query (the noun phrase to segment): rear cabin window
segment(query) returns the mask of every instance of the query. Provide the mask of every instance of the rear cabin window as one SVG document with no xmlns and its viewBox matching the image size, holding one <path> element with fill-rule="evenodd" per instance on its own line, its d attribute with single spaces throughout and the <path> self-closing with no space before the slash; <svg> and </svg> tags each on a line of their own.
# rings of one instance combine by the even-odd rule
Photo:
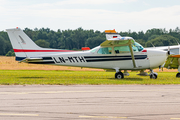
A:
<svg viewBox="0 0 180 120">
<path fill-rule="evenodd" d="M 129 46 L 117 46 L 119 47 L 114 47 L 114 50 L 115 54 L 127 53 L 131 53 L 130 52 Z"/>
<path fill-rule="evenodd" d="M 112 48 L 110 47 L 103 47 L 105 48 L 101 48 L 98 50 L 98 54 L 112 54 Z"/>
<path fill-rule="evenodd" d="M 95 53 L 97 51 L 98 47 L 96 47 L 90 50 L 91 53 Z"/>
</svg>

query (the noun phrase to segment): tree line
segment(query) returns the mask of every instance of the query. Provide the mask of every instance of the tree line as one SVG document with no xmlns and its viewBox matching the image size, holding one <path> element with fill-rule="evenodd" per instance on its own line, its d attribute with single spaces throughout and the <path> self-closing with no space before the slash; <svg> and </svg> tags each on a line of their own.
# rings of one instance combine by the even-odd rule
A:
<svg viewBox="0 0 180 120">
<path fill-rule="evenodd" d="M 83 47 L 88 47 L 92 48 L 97 46 L 101 44 L 102 42 L 106 40 L 105 33 L 103 32 L 91 30 L 85 30 L 80 27 L 80 28 L 73 30 L 67 29 L 69 30 L 62 30 L 58 29 L 57 31 L 54 31 L 49 28 L 39 28 L 41 29 L 35 28 L 34 30 L 27 28 L 24 29 L 24 32 L 38 45 L 45 48 L 65 49 L 74 50 L 80 50 L 82 46 Z M 141 31 L 137 32 L 133 32 L 130 30 L 127 32 L 117 32 L 122 36 L 129 36 L 133 38 L 139 43 L 145 47 L 160 46 L 177 45 L 180 41 L 180 30 L 177 26 L 175 29 L 171 29 L 167 31 L 166 29 L 150 29 L 145 32 Z M 12 56 L 14 54 L 7 32 L 3 31 L 0 31 L 0 55 Z"/>
</svg>

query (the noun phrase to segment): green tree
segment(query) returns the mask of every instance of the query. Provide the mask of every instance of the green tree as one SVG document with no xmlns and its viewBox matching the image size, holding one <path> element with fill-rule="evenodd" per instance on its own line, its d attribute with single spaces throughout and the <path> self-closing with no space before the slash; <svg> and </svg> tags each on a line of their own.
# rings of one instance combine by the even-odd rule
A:
<svg viewBox="0 0 180 120">
<path fill-rule="evenodd" d="M 15 56 L 15 54 L 13 50 L 9 51 L 8 52 L 6 55 L 7 56 Z"/>
<path fill-rule="evenodd" d="M 156 38 L 160 36 L 161 35 L 151 35 L 148 39 L 148 41 Z"/>
<path fill-rule="evenodd" d="M 86 46 L 92 48 L 99 45 L 104 41 L 106 40 L 105 33 L 103 32 L 91 30 L 83 30 L 81 27 L 74 30 L 69 30 L 71 29 L 66 30 L 62 30 L 62 32 L 59 28 L 57 31 L 50 30 L 49 28 L 39 28 L 41 29 L 35 28 L 34 30 L 27 28 L 24 29 L 24 32 L 37 44 L 42 47 L 50 48 L 63 49 L 71 49 L 69 50 L 75 49 L 79 49 Z M 134 38 L 135 40 L 144 46 L 149 47 L 151 47 L 153 43 L 156 46 L 170 45 L 174 45 L 178 43 L 175 41 L 179 42 L 180 38 L 180 31 L 179 27 L 174 28 L 176 29 L 171 29 L 168 31 L 165 29 L 155 29 L 155 28 L 147 30 L 146 32 L 141 31 L 137 32 L 133 32 L 130 30 L 126 32 L 120 32 L 119 34 L 124 37 L 127 36 Z M 7 32 L 1 31 L 0 32 L 0 55 L 6 55 L 10 50 L 12 53 L 12 47 L 8 37 Z"/>
<path fill-rule="evenodd" d="M 80 49 L 82 49 L 80 48 L 85 46 L 85 42 L 87 38 L 88 35 L 86 33 L 82 28 L 77 28 L 79 29 L 74 30 L 72 36 L 72 40 L 75 46 L 73 47 L 75 48 Z"/>
<path fill-rule="evenodd" d="M 100 45 L 100 44 L 106 40 L 105 37 L 97 36 L 96 37 L 90 38 L 87 39 L 85 47 L 86 46 L 92 48 L 93 48 Z"/>
<path fill-rule="evenodd" d="M 136 42 L 138 42 L 140 44 L 144 47 L 146 43 L 143 39 L 137 39 Z"/>
<path fill-rule="evenodd" d="M 176 45 L 178 40 L 178 42 L 180 41 L 176 38 L 172 36 L 168 35 L 160 35 L 162 36 L 156 37 L 156 38 L 151 40 L 147 42 L 145 46 L 148 47 L 152 47 L 152 43 L 154 46 L 165 46 Z"/>
<path fill-rule="evenodd" d="M 1 35 L 0 38 L 0 55 L 5 55 L 5 51 L 6 43 L 3 37 Z"/>
</svg>

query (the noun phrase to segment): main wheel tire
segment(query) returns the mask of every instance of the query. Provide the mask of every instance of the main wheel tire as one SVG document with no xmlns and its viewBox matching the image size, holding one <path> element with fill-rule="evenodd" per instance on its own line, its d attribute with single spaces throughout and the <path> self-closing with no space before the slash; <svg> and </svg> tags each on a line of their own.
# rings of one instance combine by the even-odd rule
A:
<svg viewBox="0 0 180 120">
<path fill-rule="evenodd" d="M 177 72 L 176 77 L 180 77 L 180 73 L 178 73 Z"/>
<path fill-rule="evenodd" d="M 150 79 L 157 79 L 157 75 L 155 74 L 151 74 L 150 77 Z"/>
<path fill-rule="evenodd" d="M 115 78 L 119 79 L 123 79 L 124 78 L 124 74 L 122 72 L 118 72 L 115 74 Z"/>
</svg>

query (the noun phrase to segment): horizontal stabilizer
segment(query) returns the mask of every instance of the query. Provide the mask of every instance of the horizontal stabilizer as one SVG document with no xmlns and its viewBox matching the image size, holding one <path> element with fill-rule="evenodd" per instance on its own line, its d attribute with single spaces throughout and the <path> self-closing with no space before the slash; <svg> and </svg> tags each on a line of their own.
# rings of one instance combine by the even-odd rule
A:
<svg viewBox="0 0 180 120">
<path fill-rule="evenodd" d="M 24 59 L 18 62 L 21 62 L 19 63 L 23 62 L 27 63 L 32 62 L 38 62 L 43 60 L 43 58 L 26 58 Z"/>
</svg>

